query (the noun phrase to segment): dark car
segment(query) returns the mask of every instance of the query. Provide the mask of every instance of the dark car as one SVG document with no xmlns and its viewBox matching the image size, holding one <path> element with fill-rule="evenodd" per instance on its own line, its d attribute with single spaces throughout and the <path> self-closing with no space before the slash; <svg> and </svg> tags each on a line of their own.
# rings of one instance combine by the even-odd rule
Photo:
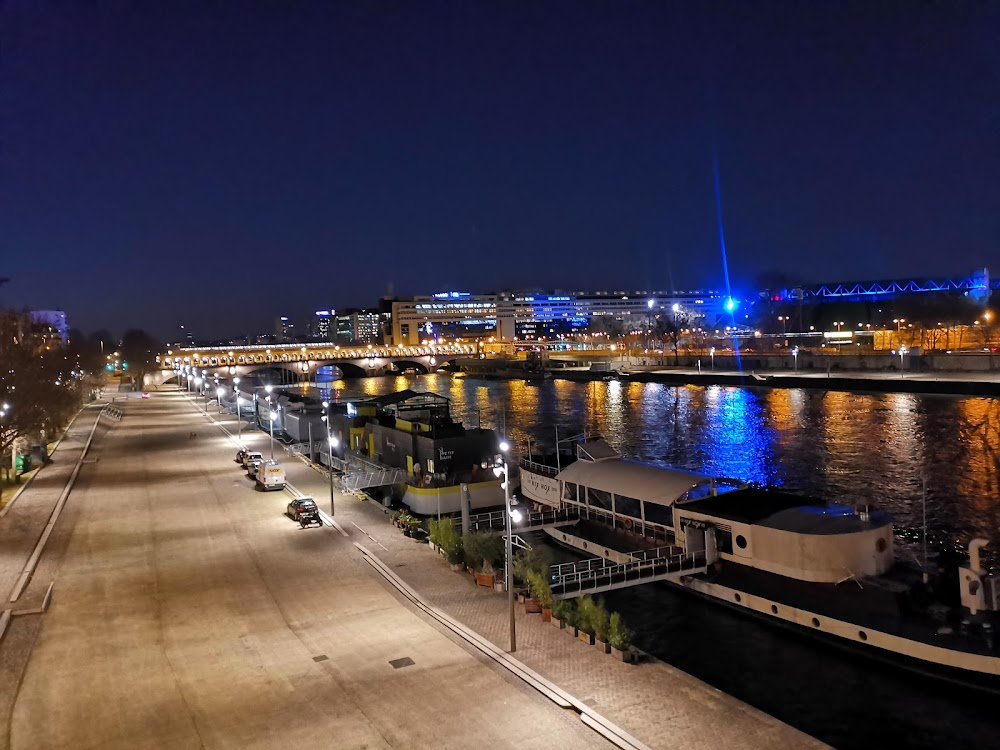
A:
<svg viewBox="0 0 1000 750">
<path fill-rule="evenodd" d="M 314 500 L 310 497 L 302 497 L 292 500 L 287 507 L 286 514 L 293 520 L 301 522 L 304 518 L 318 517 L 318 509 Z"/>
</svg>

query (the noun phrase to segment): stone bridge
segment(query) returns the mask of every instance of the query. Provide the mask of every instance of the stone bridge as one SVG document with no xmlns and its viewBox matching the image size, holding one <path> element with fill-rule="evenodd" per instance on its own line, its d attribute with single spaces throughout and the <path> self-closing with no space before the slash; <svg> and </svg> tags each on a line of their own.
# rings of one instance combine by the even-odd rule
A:
<svg viewBox="0 0 1000 750">
<path fill-rule="evenodd" d="M 210 378 L 217 374 L 226 378 L 270 371 L 284 381 L 296 382 L 311 379 L 319 368 L 329 366 L 337 368 L 345 378 L 371 377 L 392 372 L 413 371 L 427 373 L 455 364 L 456 359 L 476 354 L 476 346 L 468 344 L 454 344 L 430 346 L 382 346 L 346 347 L 319 344 L 230 347 L 212 347 L 171 349 L 155 358 L 161 370 L 147 379 L 147 384 L 160 384 L 175 380 L 184 374 L 196 373 Z"/>
</svg>

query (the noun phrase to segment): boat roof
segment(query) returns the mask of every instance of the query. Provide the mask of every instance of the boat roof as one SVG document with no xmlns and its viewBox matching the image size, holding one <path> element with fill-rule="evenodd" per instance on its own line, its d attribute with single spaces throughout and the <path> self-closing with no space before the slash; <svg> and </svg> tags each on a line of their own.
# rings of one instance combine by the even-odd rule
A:
<svg viewBox="0 0 1000 750">
<path fill-rule="evenodd" d="M 692 487 L 711 482 L 710 477 L 692 472 L 662 467 L 619 458 L 608 457 L 598 461 L 578 460 L 557 474 L 559 480 L 573 483 L 619 495 L 670 506 Z"/>
<path fill-rule="evenodd" d="M 733 521 L 804 534 L 842 534 L 891 523 L 891 517 L 879 511 L 869 513 L 869 521 L 864 521 L 853 506 L 835 504 L 821 500 L 778 491 L 750 487 L 722 494 L 686 501 L 679 508 Z"/>
</svg>

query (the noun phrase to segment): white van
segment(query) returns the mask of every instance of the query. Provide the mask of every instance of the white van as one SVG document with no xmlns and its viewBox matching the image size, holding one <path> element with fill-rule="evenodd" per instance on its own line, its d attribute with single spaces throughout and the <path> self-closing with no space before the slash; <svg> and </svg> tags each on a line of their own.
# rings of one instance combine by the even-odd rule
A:
<svg viewBox="0 0 1000 750">
<path fill-rule="evenodd" d="M 261 463 L 258 468 L 255 477 L 257 488 L 264 491 L 284 489 L 286 481 L 284 467 L 275 461 L 269 460 Z"/>
</svg>

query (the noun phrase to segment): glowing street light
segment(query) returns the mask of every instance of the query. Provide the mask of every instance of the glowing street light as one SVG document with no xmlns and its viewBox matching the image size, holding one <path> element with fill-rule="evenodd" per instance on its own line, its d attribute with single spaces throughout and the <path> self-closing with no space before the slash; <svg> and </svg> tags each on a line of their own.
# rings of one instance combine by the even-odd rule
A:
<svg viewBox="0 0 1000 750">
<path fill-rule="evenodd" d="M 908 351 L 907 345 L 901 345 L 899 349 L 899 354 L 901 362 L 900 366 L 901 380 L 904 376 L 904 356 Z"/>
<path fill-rule="evenodd" d="M 502 465 L 494 467 L 494 472 L 497 477 L 503 476 L 503 485 L 505 501 L 506 543 L 505 579 L 508 596 L 510 650 L 511 654 L 516 651 L 516 632 L 514 602 L 512 551 L 512 523 L 521 521 L 521 513 L 512 506 L 510 495 L 510 481 L 506 453 L 510 449 L 507 441 L 502 441 L 498 447 L 504 455 Z"/>
<path fill-rule="evenodd" d="M 793 357 L 794 365 L 794 371 L 797 372 L 797 357 L 799 352 L 799 348 L 797 346 L 792 349 L 791 353 Z"/>
<path fill-rule="evenodd" d="M 714 346 L 710 348 L 709 352 L 711 360 L 711 368 L 714 372 L 714 357 L 716 349 Z"/>
<path fill-rule="evenodd" d="M 274 458 L 274 447 L 273 424 L 278 415 L 275 410 L 270 410 L 269 413 L 270 437 L 270 456 L 273 461 Z"/>
<path fill-rule="evenodd" d="M 225 393 L 225 389 L 221 387 L 217 387 L 216 391 L 218 399 L 218 403 L 219 413 L 222 414 L 221 399 L 222 395 Z"/>
</svg>

